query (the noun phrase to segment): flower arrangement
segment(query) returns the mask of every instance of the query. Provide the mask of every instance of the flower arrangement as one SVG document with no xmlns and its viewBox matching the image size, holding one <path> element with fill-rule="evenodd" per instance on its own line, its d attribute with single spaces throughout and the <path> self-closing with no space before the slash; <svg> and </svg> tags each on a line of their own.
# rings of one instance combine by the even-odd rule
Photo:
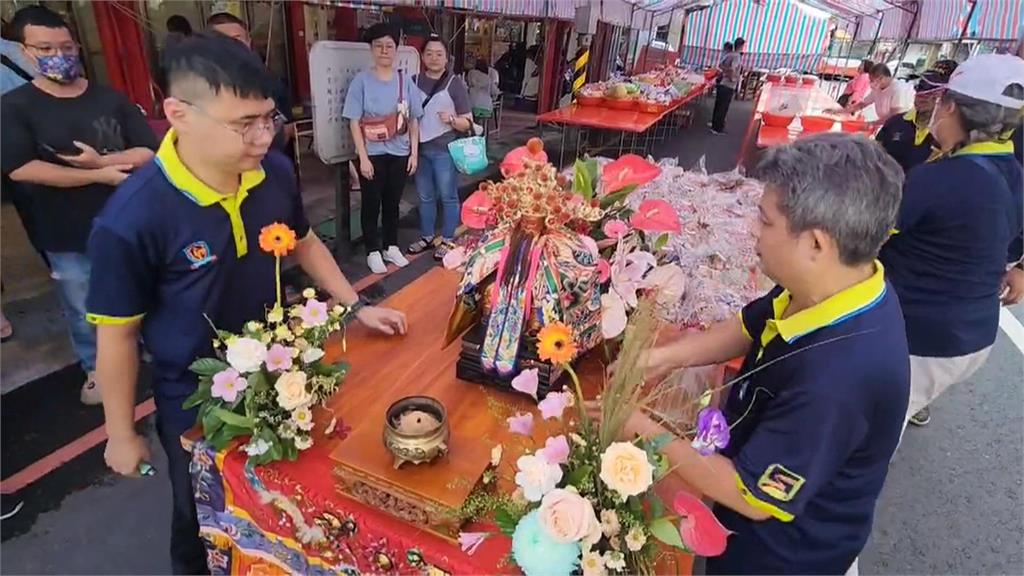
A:
<svg viewBox="0 0 1024 576">
<path fill-rule="evenodd" d="M 199 376 L 198 389 L 185 401 L 184 408 L 199 407 L 198 417 L 206 440 L 217 449 L 224 449 L 233 439 L 247 435 L 251 437 L 241 448 L 248 456 L 248 464 L 262 464 L 283 459 L 295 460 L 299 452 L 312 446 L 313 408 L 324 404 L 339 387 L 347 371 L 345 363 L 331 364 L 325 363 L 325 343 L 330 335 L 342 328 L 355 310 L 318 300 L 312 287 L 302 291 L 303 302 L 284 308 L 281 301 L 280 259 L 296 247 L 295 233 L 284 224 L 275 223 L 262 229 L 259 240 L 260 248 L 276 258 L 277 300 L 263 320 L 247 322 L 239 333 L 217 330 L 213 345 L 217 357 L 197 359 L 189 368 Z"/>
<path fill-rule="evenodd" d="M 659 452 L 672 438 L 622 440 L 622 432 L 629 415 L 647 404 L 649 393 L 641 384 L 641 354 L 653 344 L 658 327 L 652 299 L 642 299 L 626 331 L 615 374 L 609 379 L 596 403 L 585 404 L 579 380 L 570 365 L 575 352 L 570 329 L 557 323 L 544 328 L 538 336 L 540 358 L 563 366 L 573 380 L 574 391 L 550 392 L 539 404 L 541 434 L 535 434 L 536 420 L 532 411 L 508 416 L 509 429 L 524 440 L 524 452 L 515 459 L 511 477 L 517 489 L 511 494 L 499 493 L 495 479 L 502 471 L 503 446 L 495 447 L 490 469 L 481 488 L 471 496 L 463 513 L 470 518 L 492 517 L 500 530 L 512 538 L 512 560 L 528 576 L 542 574 L 558 575 L 653 574 L 659 548 L 667 546 L 710 557 L 724 552 L 728 533 L 699 499 L 686 493 L 676 494 L 668 511 L 654 490 L 655 483 L 669 472 L 666 458 Z M 723 447 L 721 432 L 710 412 L 700 444 L 710 449 Z M 536 371 L 526 370 L 516 379 L 514 389 L 536 396 Z M 488 532 L 461 533 L 460 544 L 470 554 L 489 536 Z"/>
</svg>

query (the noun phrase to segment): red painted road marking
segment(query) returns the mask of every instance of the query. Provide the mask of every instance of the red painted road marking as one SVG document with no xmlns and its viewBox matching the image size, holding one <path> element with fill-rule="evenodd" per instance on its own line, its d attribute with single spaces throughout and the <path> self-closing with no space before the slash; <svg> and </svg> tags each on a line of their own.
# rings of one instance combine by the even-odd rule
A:
<svg viewBox="0 0 1024 576">
<path fill-rule="evenodd" d="M 38 460 L 4 480 L 0 481 L 0 493 L 5 495 L 14 493 L 31 484 L 92 448 L 107 440 L 104 426 L 99 426 Z M 353 284 L 353 288 L 358 292 L 382 280 L 398 270 L 398 267 L 391 266 L 386 274 L 367 276 Z M 155 411 L 155 401 L 151 398 L 135 406 L 134 418 L 136 422 L 149 415 Z M 408 256 L 409 264 L 423 256 L 426 252 Z"/>
<path fill-rule="evenodd" d="M 101 425 L 33 463 L 0 483 L 0 494 L 11 494 L 29 485 L 107 439 L 105 428 Z M 135 407 L 134 417 L 136 422 L 152 413 L 155 409 L 154 399 L 150 398 Z"/>
</svg>

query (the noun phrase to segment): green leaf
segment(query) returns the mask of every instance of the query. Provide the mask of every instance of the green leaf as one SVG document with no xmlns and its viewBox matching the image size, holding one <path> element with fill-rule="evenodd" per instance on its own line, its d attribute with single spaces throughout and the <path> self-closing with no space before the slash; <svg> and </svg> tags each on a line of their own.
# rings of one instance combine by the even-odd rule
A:
<svg viewBox="0 0 1024 576">
<path fill-rule="evenodd" d="M 200 419 L 202 424 L 204 437 L 208 439 L 212 439 L 220 428 L 224 425 L 224 421 L 216 416 L 213 411 L 215 407 L 210 404 L 206 404 L 200 414 Z"/>
<path fill-rule="evenodd" d="M 201 376 L 211 377 L 221 371 L 230 367 L 227 363 L 215 358 L 202 358 L 195 361 L 190 365 L 189 369 L 193 372 Z"/>
<path fill-rule="evenodd" d="M 253 422 L 252 420 L 234 412 L 218 407 L 212 407 L 210 411 L 216 418 L 218 418 L 226 424 L 230 424 L 250 431 L 253 429 Z"/>
<path fill-rule="evenodd" d="M 652 490 L 646 496 L 646 500 L 648 504 L 651 516 L 656 517 L 661 517 L 665 512 L 665 507 L 661 498 Z"/>
<path fill-rule="evenodd" d="M 519 520 L 518 518 L 507 510 L 503 509 L 498 509 L 495 514 L 495 522 L 504 535 L 512 536 L 514 533 Z"/>
<path fill-rule="evenodd" d="M 574 165 L 574 175 L 573 190 L 589 202 L 593 198 L 596 168 L 596 160 L 577 160 Z"/>
<path fill-rule="evenodd" d="M 643 510 L 643 506 L 641 501 L 636 496 L 632 496 L 628 498 L 628 506 L 630 511 L 638 517 L 642 516 Z"/>
<path fill-rule="evenodd" d="M 567 484 L 579 488 L 581 483 L 592 474 L 593 467 L 589 465 L 584 465 L 576 468 L 571 471 L 566 480 Z"/>
<path fill-rule="evenodd" d="M 600 201 L 600 206 L 602 209 L 606 209 L 627 198 L 638 187 L 635 185 L 630 185 L 621 190 L 604 196 Z"/>
<path fill-rule="evenodd" d="M 289 442 L 286 441 L 282 443 L 283 447 L 284 458 L 290 461 L 297 460 L 299 452 L 293 441 Z"/>
<path fill-rule="evenodd" d="M 228 443 L 237 437 L 246 435 L 251 431 L 247 429 L 227 424 L 225 424 L 218 429 L 212 436 L 207 439 L 211 444 L 219 449 L 226 447 Z"/>
<path fill-rule="evenodd" d="M 270 388 L 269 380 L 265 371 L 261 370 L 250 374 L 247 378 L 248 386 L 255 392 L 261 392 Z"/>
<path fill-rule="evenodd" d="M 660 234 L 655 240 L 653 244 L 653 251 L 656 252 L 663 250 L 667 246 L 669 239 L 669 234 Z"/>
<path fill-rule="evenodd" d="M 678 528 L 667 518 L 660 518 L 653 521 L 649 526 L 649 530 L 653 536 L 666 545 L 686 551 L 689 551 L 682 541 Z"/>
<path fill-rule="evenodd" d="M 187 398 L 183 404 L 183 409 L 187 410 L 198 406 L 211 399 L 211 386 L 209 381 L 204 379 L 200 382 L 199 386 L 195 392 Z"/>
</svg>

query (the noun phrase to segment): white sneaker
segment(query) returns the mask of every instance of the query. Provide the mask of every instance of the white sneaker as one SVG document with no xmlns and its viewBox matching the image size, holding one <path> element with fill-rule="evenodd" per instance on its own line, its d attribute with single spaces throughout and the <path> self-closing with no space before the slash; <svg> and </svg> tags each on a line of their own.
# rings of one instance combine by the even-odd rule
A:
<svg viewBox="0 0 1024 576">
<path fill-rule="evenodd" d="M 384 274 L 387 272 L 387 268 L 384 262 L 382 255 L 380 251 L 372 251 L 367 257 L 367 264 L 373 274 Z"/>
<path fill-rule="evenodd" d="M 409 261 L 404 256 L 399 248 L 393 245 L 389 247 L 383 254 L 383 259 L 387 262 L 394 263 L 397 267 L 402 268 L 408 265 Z"/>
</svg>

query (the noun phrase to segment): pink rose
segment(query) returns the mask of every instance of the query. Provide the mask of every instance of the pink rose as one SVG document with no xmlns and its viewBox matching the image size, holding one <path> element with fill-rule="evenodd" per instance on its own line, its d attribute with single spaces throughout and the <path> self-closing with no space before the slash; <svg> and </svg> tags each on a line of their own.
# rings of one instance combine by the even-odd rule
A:
<svg viewBox="0 0 1024 576">
<path fill-rule="evenodd" d="M 539 510 L 541 524 L 553 539 L 561 543 L 577 542 L 600 530 L 600 525 L 591 503 L 577 492 L 564 489 L 553 489 L 543 496 Z"/>
</svg>

